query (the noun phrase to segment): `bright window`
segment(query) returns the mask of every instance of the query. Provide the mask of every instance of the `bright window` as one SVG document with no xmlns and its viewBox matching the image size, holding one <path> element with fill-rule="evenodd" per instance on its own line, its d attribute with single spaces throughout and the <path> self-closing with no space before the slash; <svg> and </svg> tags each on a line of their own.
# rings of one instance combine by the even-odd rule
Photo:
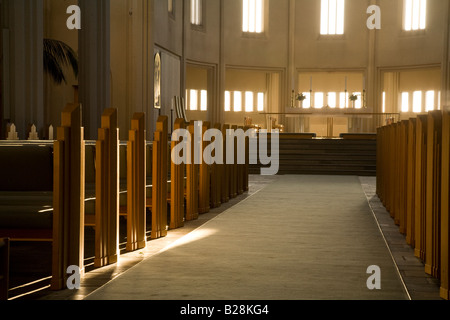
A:
<svg viewBox="0 0 450 320">
<path fill-rule="evenodd" d="M 190 101 L 189 105 L 189 109 L 195 111 L 198 109 L 198 91 L 196 90 L 191 90 L 189 91 L 190 97 L 189 101 Z"/>
<path fill-rule="evenodd" d="M 254 105 L 253 100 L 254 100 L 253 93 L 248 91 L 246 92 L 245 93 L 245 112 L 253 112 Z"/>
<path fill-rule="evenodd" d="M 409 112 L 409 93 L 407 92 L 403 92 L 401 95 L 401 111 L 404 112 Z"/>
<path fill-rule="evenodd" d="M 242 93 L 238 91 L 235 91 L 234 94 L 234 111 L 237 112 L 241 112 L 242 110 Z"/>
<path fill-rule="evenodd" d="M 355 100 L 355 109 L 361 109 L 362 107 L 362 97 L 361 92 L 354 92 L 353 95 L 355 95 L 357 98 L 357 100 Z"/>
<path fill-rule="evenodd" d="M 168 0 L 168 11 L 169 13 L 173 13 L 173 0 Z"/>
<path fill-rule="evenodd" d="M 202 0 L 191 0 L 191 24 L 199 26 L 202 25 Z"/>
<path fill-rule="evenodd" d="M 323 35 L 342 35 L 344 32 L 344 18 L 345 0 L 321 0 L 321 20 L 320 33 Z"/>
<path fill-rule="evenodd" d="M 337 105 L 336 94 L 335 92 L 332 92 L 328 93 L 328 106 L 331 108 L 336 108 Z"/>
<path fill-rule="evenodd" d="M 382 112 L 385 113 L 386 111 L 386 92 L 383 92 L 382 95 Z"/>
<path fill-rule="evenodd" d="M 314 96 L 314 104 L 316 109 L 318 109 L 323 108 L 324 104 L 324 93 L 322 92 L 316 92 Z"/>
<path fill-rule="evenodd" d="M 225 102 L 224 100 L 225 107 L 225 111 L 227 112 L 231 111 L 231 95 L 230 91 L 225 91 Z"/>
<path fill-rule="evenodd" d="M 422 112 L 422 91 L 417 91 L 413 92 L 413 112 L 418 113 Z"/>
<path fill-rule="evenodd" d="M 431 111 L 435 109 L 435 91 L 427 91 L 426 94 L 425 102 L 426 104 L 426 112 Z"/>
<path fill-rule="evenodd" d="M 311 106 L 311 96 L 310 92 L 305 92 L 302 94 L 306 97 L 305 98 L 303 101 L 303 108 L 305 109 L 309 109 Z"/>
<path fill-rule="evenodd" d="M 347 108 L 348 104 L 347 105 L 348 97 L 348 92 L 340 92 L 339 97 L 339 106 L 342 110 L 343 109 Z"/>
<path fill-rule="evenodd" d="M 422 30 L 426 28 L 426 22 L 427 0 L 404 0 L 404 30 L 408 31 L 415 30 Z"/>
<path fill-rule="evenodd" d="M 201 90 L 201 93 L 200 98 L 201 96 L 200 103 L 200 110 L 203 111 L 207 111 L 207 91 L 205 90 Z"/>
<path fill-rule="evenodd" d="M 243 27 L 242 25 L 243 32 L 258 33 L 263 33 L 263 24 L 264 18 L 263 20 L 264 8 L 263 10 L 264 5 L 263 0 L 243 0 Z"/>
<path fill-rule="evenodd" d="M 258 112 L 263 112 L 264 110 L 264 93 L 258 93 L 257 96 L 258 101 L 257 108 Z"/>
</svg>

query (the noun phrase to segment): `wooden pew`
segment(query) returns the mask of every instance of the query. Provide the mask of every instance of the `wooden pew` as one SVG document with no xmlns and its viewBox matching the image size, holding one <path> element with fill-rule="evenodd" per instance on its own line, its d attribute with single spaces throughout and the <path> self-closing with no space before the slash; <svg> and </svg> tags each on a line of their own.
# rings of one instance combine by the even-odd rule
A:
<svg viewBox="0 0 450 320">
<path fill-rule="evenodd" d="M 425 261 L 425 227 L 426 199 L 427 156 L 427 122 L 428 118 L 427 115 L 418 115 L 416 122 L 416 166 L 415 177 L 416 181 L 415 186 L 415 222 L 414 220 L 415 228 L 415 256 Z"/>
<path fill-rule="evenodd" d="M 415 243 L 415 221 L 414 217 L 415 207 L 415 186 L 416 182 L 415 175 L 416 171 L 415 169 L 416 163 L 416 159 L 415 155 L 416 151 L 416 118 L 410 118 L 408 128 L 408 136 L 407 159 L 407 172 L 406 209 L 407 215 L 406 220 L 406 240 L 408 244 L 414 247 Z"/>
<path fill-rule="evenodd" d="M 230 198 L 230 176 L 231 172 L 230 165 L 226 163 L 227 155 L 226 148 L 227 150 L 227 131 L 231 127 L 225 123 L 222 127 L 223 145 L 223 150 L 224 162 L 222 170 L 223 174 L 222 188 L 221 193 L 221 203 L 225 203 L 229 202 Z"/>
<path fill-rule="evenodd" d="M 428 113 L 427 134 L 427 166 L 426 189 L 426 211 L 425 232 L 426 236 L 425 243 L 425 272 L 439 279 L 440 273 L 440 230 L 441 190 L 441 160 L 442 155 L 441 151 L 442 145 L 442 111 L 436 110 Z"/>
<path fill-rule="evenodd" d="M 211 166 L 210 192 L 210 204 L 211 208 L 215 208 L 220 207 L 221 203 L 221 196 L 223 187 L 223 178 L 224 180 L 223 172 L 224 164 L 213 163 Z M 222 133 L 222 138 L 223 140 L 222 126 L 219 122 L 214 125 L 214 129 Z M 215 152 L 212 156 L 216 156 Z M 223 145 L 222 148 L 223 151 Z"/>
<path fill-rule="evenodd" d="M 152 198 L 152 223 L 151 238 L 154 239 L 167 236 L 167 196 L 168 158 L 167 160 L 168 152 L 168 118 L 165 116 L 160 116 L 157 122 L 153 145 L 153 172 L 152 179 L 153 177 Z"/>
<path fill-rule="evenodd" d="M 170 201 L 171 205 L 170 216 L 170 223 L 169 228 L 172 229 L 180 228 L 184 226 L 185 212 L 185 163 L 177 164 L 170 160 L 171 166 L 171 184 Z M 185 129 L 185 123 L 184 119 L 179 118 L 175 120 L 174 127 L 174 131 L 181 129 Z M 171 143 L 171 151 L 181 142 L 173 141 Z"/>
<path fill-rule="evenodd" d="M 119 146 L 117 109 L 106 109 L 101 118 L 101 127 L 98 131 L 98 139 L 96 143 L 96 189 L 95 236 L 95 254 L 94 267 L 100 267 L 115 263 L 118 258 L 119 236 L 119 169 L 118 165 L 119 157 Z"/>
<path fill-rule="evenodd" d="M 145 113 L 135 113 L 131 121 L 131 128 L 129 132 L 129 140 L 127 146 L 127 251 L 133 251 L 145 248 L 147 240 L 146 235 L 146 183 L 145 154 L 146 150 L 145 133 Z"/>
<path fill-rule="evenodd" d="M 194 159 L 194 143 L 191 144 L 190 154 L 186 155 L 192 160 L 186 165 L 186 175 L 187 179 L 186 184 L 186 221 L 198 220 L 199 210 L 198 205 L 199 179 L 199 165 L 195 164 Z M 191 138 L 191 142 L 194 140 L 194 124 L 190 123 L 188 126 L 188 130 Z"/>
<path fill-rule="evenodd" d="M 51 287 L 54 291 L 65 288 L 67 279 L 67 268 L 72 265 L 79 266 L 81 276 L 84 274 L 84 214 L 85 162 L 83 129 L 81 125 L 81 107 L 77 104 L 69 104 L 62 113 L 61 126 L 57 128 L 57 139 L 54 143 L 54 154 L 53 221 L 52 274 Z"/>
<path fill-rule="evenodd" d="M 440 292 L 441 298 L 448 300 L 450 299 L 450 273 L 449 269 L 450 263 L 450 235 L 449 237 L 450 229 L 450 205 L 449 201 L 450 197 L 450 112 L 444 110 L 442 117 L 442 163 L 441 208 L 441 254 L 440 258 L 441 266 L 440 281 L 441 279 Z"/>
<path fill-rule="evenodd" d="M 230 199 L 233 199 L 237 197 L 238 193 L 238 176 L 237 155 L 237 142 L 236 144 L 237 139 L 235 137 L 234 140 L 234 159 L 233 164 L 229 164 L 230 168 Z M 235 132 L 237 131 L 238 127 L 237 125 L 233 125 L 232 124 L 231 129 Z"/>
<path fill-rule="evenodd" d="M 10 247 L 9 238 L 0 238 L 0 301 L 8 299 L 9 281 L 9 253 Z"/>
<path fill-rule="evenodd" d="M 400 122 L 398 129 L 399 130 L 398 135 L 399 135 L 398 140 L 399 141 L 398 148 L 398 155 L 399 187 L 398 191 L 399 193 L 399 199 L 396 200 L 399 205 L 398 210 L 399 232 L 406 235 L 407 216 L 407 176 L 408 160 L 407 156 L 408 144 L 408 132 L 409 120 L 404 120 Z"/>
<path fill-rule="evenodd" d="M 199 170 L 199 193 L 198 208 L 199 214 L 204 214 L 210 212 L 210 184 L 211 174 L 210 169 L 211 171 L 210 165 L 205 162 L 204 157 L 204 150 L 209 144 L 208 142 L 202 141 L 206 131 L 210 129 L 211 127 L 209 122 L 203 122 L 201 129 L 202 135 L 201 133 L 202 138 L 200 142 L 201 157 L 200 161 Z"/>
</svg>

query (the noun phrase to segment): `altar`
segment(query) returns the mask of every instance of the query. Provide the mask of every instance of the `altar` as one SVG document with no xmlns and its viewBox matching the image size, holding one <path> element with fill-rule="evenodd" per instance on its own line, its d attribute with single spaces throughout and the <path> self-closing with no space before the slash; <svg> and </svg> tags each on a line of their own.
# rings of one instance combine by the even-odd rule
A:
<svg viewBox="0 0 450 320">
<path fill-rule="evenodd" d="M 266 119 L 266 126 L 269 130 L 278 129 L 273 126 L 273 119 L 277 119 L 279 122 L 278 126 L 283 125 L 282 122 L 290 118 L 298 119 L 298 122 L 308 118 L 314 118 L 318 117 L 326 119 L 326 137 L 330 138 L 335 137 L 334 128 L 335 118 L 347 118 L 352 123 L 364 119 L 372 120 L 374 129 L 372 131 L 376 130 L 376 127 L 398 121 L 400 118 L 400 113 L 377 113 L 373 112 L 372 108 L 352 109 L 354 108 L 340 109 L 326 107 L 319 109 L 301 109 L 301 111 L 283 112 L 272 112 L 260 113 L 260 115 L 264 115 Z M 363 133 L 371 133 L 369 132 L 360 132 Z M 299 133 L 303 133 L 301 129 Z"/>
</svg>

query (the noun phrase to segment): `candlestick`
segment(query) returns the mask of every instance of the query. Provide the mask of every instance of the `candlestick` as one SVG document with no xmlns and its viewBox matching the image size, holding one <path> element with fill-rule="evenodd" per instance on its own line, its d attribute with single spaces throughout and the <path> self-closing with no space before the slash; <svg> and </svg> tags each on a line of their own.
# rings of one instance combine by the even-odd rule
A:
<svg viewBox="0 0 450 320">
<path fill-rule="evenodd" d="M 312 75 L 310 78 L 310 91 L 312 91 L 312 82 L 313 84 Z"/>
</svg>

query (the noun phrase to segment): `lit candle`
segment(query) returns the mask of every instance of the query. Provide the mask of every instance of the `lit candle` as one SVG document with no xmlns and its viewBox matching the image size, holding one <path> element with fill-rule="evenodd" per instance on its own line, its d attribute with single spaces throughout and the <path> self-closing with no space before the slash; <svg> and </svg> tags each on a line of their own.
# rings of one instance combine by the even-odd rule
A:
<svg viewBox="0 0 450 320">
<path fill-rule="evenodd" d="M 365 91 L 366 87 L 365 77 L 363 77 L 363 91 Z"/>
<path fill-rule="evenodd" d="M 345 91 L 347 91 L 347 75 L 345 78 Z"/>
<path fill-rule="evenodd" d="M 312 91 L 312 82 L 313 84 L 312 75 L 310 78 L 310 91 Z"/>
</svg>

